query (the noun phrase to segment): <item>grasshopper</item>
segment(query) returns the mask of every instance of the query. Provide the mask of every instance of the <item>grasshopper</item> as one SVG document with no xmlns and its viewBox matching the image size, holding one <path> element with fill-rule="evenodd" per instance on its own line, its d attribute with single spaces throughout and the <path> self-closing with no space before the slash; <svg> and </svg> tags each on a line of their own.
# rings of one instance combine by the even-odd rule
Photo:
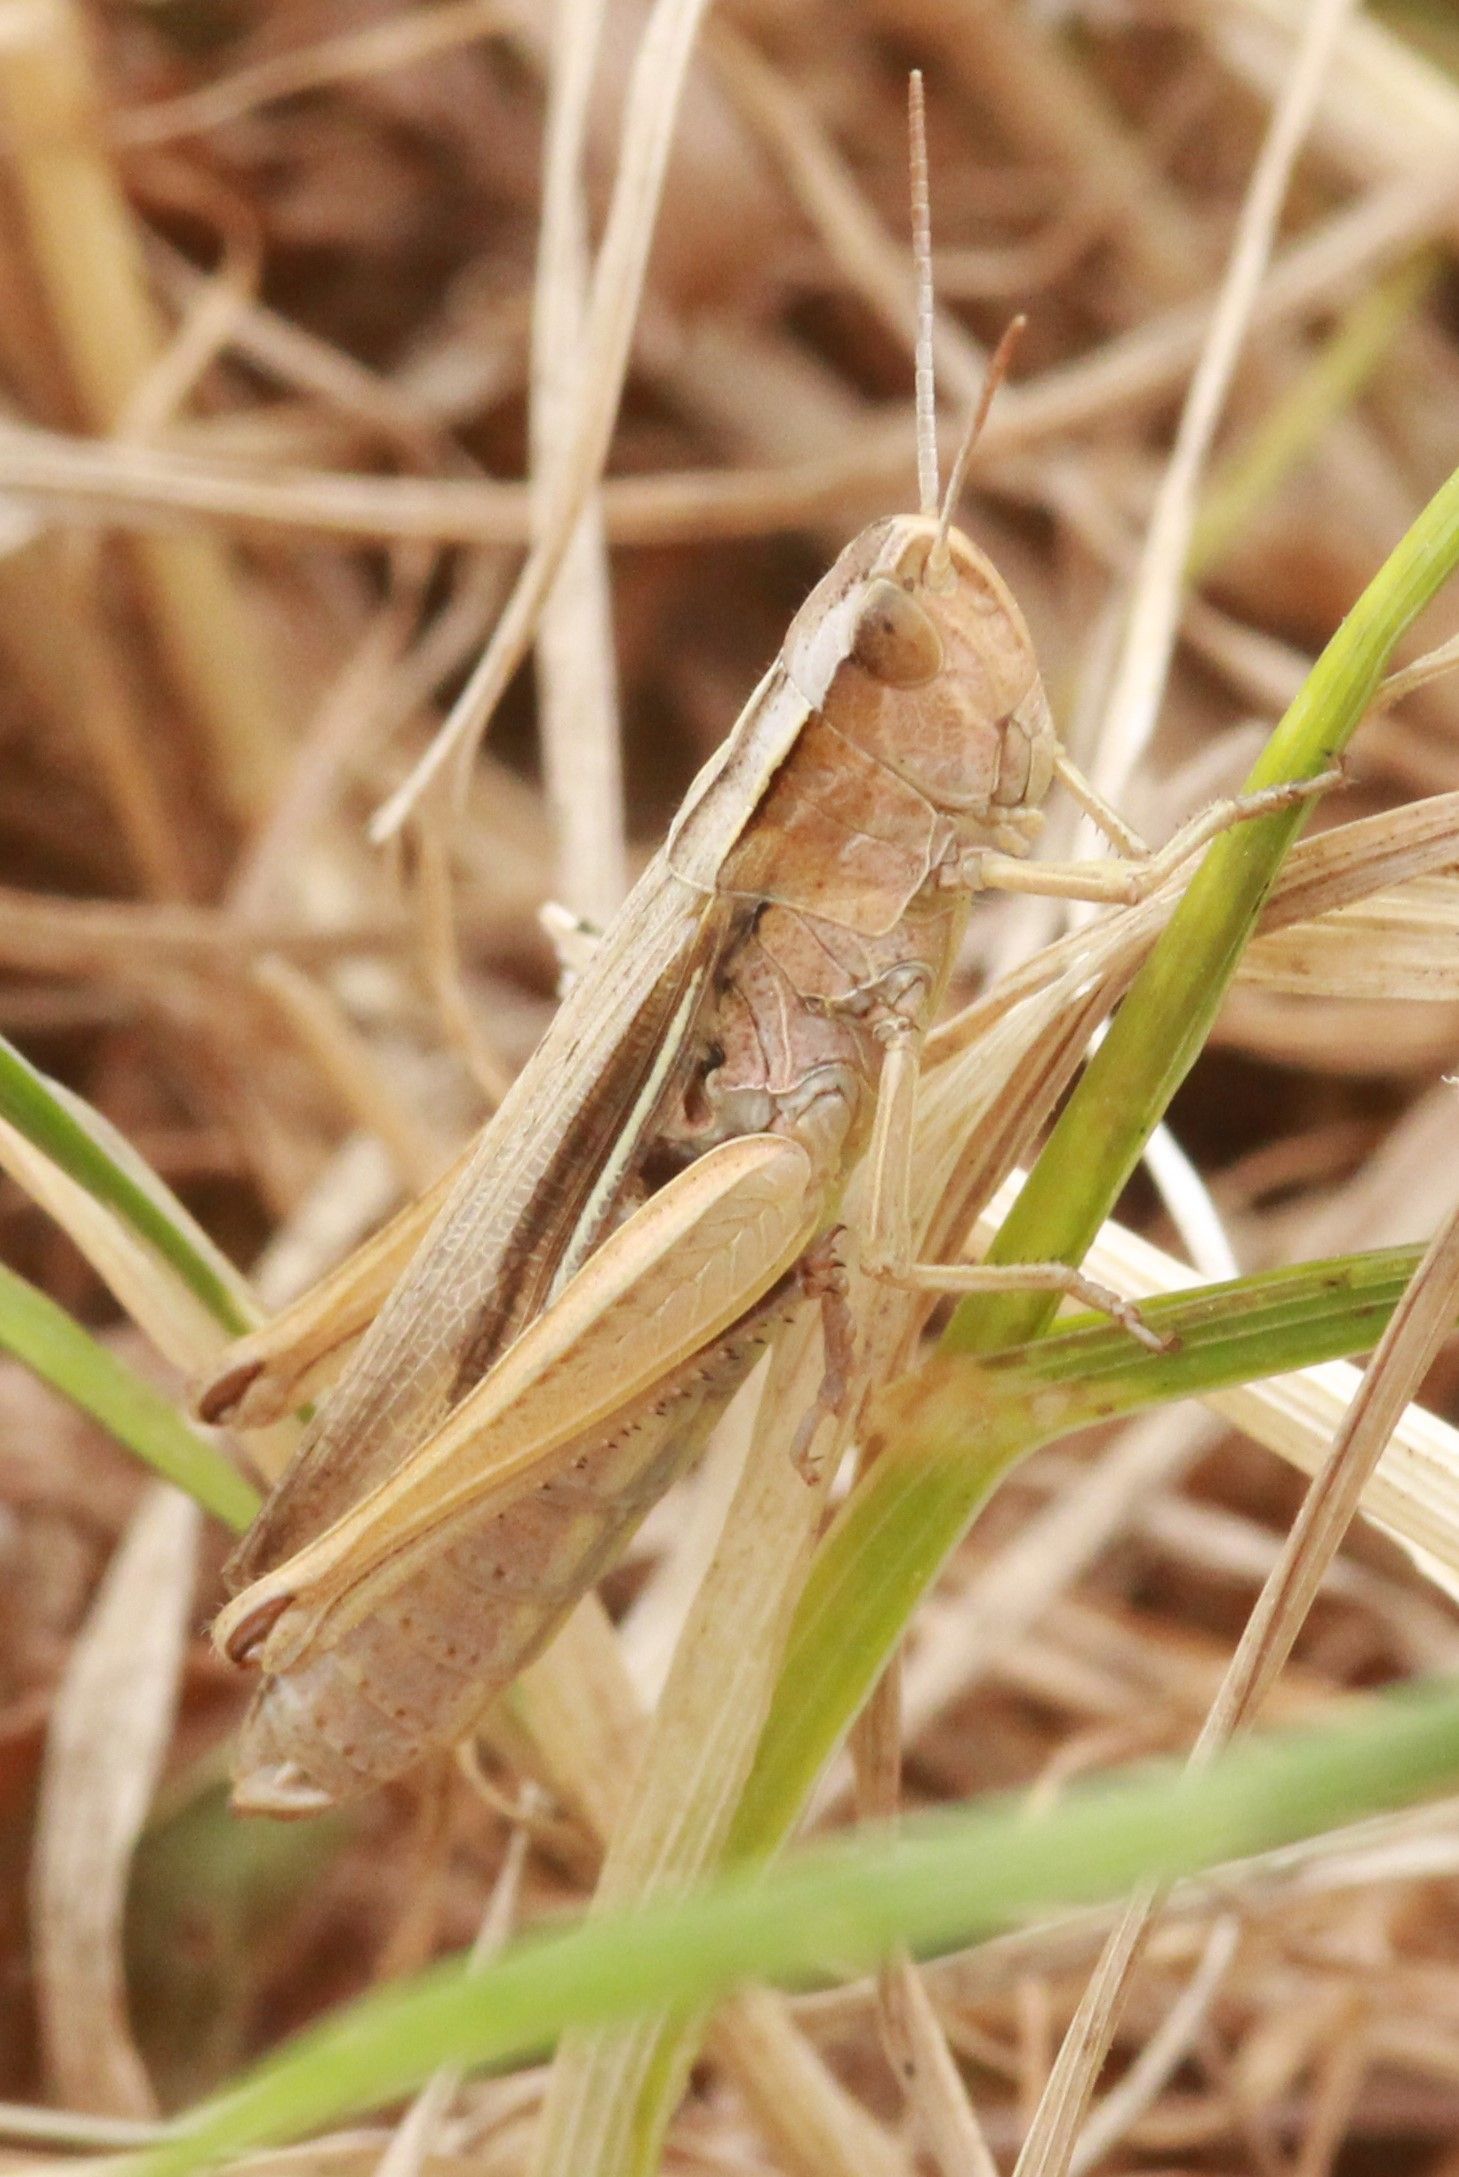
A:
<svg viewBox="0 0 1459 2177">
<path fill-rule="evenodd" d="M 843 1399 L 851 1340 L 838 1264 L 840 1198 L 860 1159 L 872 1160 L 862 1267 L 899 1283 L 949 1292 L 1036 1285 L 1080 1296 L 1150 1339 L 1136 1312 L 1065 1265 L 947 1266 L 912 1261 L 906 1204 L 919 1048 L 939 1006 L 975 896 L 996 887 L 1120 901 L 1141 896 L 1225 822 L 1275 805 L 1271 795 L 1215 809 L 1149 857 L 1060 751 L 1027 627 L 1001 576 L 952 519 L 964 469 L 1007 349 L 1000 350 L 945 495 L 935 474 L 925 190 L 919 220 L 919 514 L 877 521 L 850 543 L 795 616 L 783 646 L 469 1157 L 428 1202 L 372 1243 L 348 1277 L 278 1330 L 242 1342 L 202 1396 L 207 1419 L 259 1419 L 296 1398 L 393 1285 L 227 1572 L 237 1591 L 214 1628 L 222 1651 L 263 1674 L 240 1737 L 234 1803 L 246 1811 L 306 1815 L 406 1772 L 432 1750 L 458 1743 L 622 1550 L 649 1506 L 692 1459 L 768 1337 L 801 1306 L 821 1307 L 828 1359 L 821 1408 Z M 1057 775 L 1125 857 L 1060 865 L 1027 862 Z"/>
</svg>

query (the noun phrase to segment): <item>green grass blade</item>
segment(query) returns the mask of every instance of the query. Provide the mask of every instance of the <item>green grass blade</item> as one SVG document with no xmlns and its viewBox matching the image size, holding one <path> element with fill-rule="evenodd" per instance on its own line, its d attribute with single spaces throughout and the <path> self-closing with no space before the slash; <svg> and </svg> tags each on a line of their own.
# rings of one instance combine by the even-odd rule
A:
<svg viewBox="0 0 1459 2177">
<path fill-rule="evenodd" d="M 191 1429 L 162 1395 L 80 1328 L 65 1311 L 6 1267 L 0 1265 L 0 1343 L 160 1474 L 236 1531 L 247 1527 L 258 1506 L 257 1494 L 214 1445 Z"/>
<path fill-rule="evenodd" d="M 1001 1410 L 1026 1410 L 1042 1441 L 1095 1421 L 1120 1417 L 1152 1404 L 1195 1396 L 1367 1351 L 1376 1344 L 1424 1251 L 1412 1246 L 1377 1250 L 1272 1269 L 1156 1297 L 1142 1304 L 1142 1317 L 1173 1345 L 1155 1354 L 1102 1316 L 1088 1315 L 1061 1320 L 1054 1331 L 1018 1347 L 977 1359 L 944 1352 L 897 1388 L 885 1404 L 906 1420 L 936 1402 L 947 1407 L 978 1381 Z"/>
<path fill-rule="evenodd" d="M 1459 1690 L 1449 1685 L 1390 1692 L 1325 1729 L 1249 1742 L 1199 1774 L 1154 1764 L 1072 1792 L 1056 1809 L 1031 1819 L 1025 1800 L 990 1801 L 974 1811 L 912 1818 L 894 1835 L 866 1831 L 808 1850 L 778 1869 L 727 1876 L 692 1897 L 581 1921 L 565 1931 L 525 1939 L 477 1975 L 455 1962 L 368 1997 L 317 2028 L 123 2166 L 135 2177 L 177 2177 L 208 2162 L 291 2137 L 399 2097 L 443 2064 L 479 2065 L 540 2056 L 564 2029 L 660 2010 L 683 2017 L 750 1978 L 807 1984 L 871 1966 L 900 1940 L 929 1955 L 970 1942 L 1031 1912 L 1118 1896 L 1141 1878 L 1171 1879 L 1413 1801 L 1459 1779 Z"/>
<path fill-rule="evenodd" d="M 1204 1043 L 1283 857 L 1307 818 L 1300 806 L 1236 826 L 1212 843 L 1101 1045 L 1090 1060 L 995 1243 L 989 1259 L 1005 1263 L 1082 1259 Z M 1416 521 L 1331 638 L 1249 776 L 1249 789 L 1317 776 L 1346 748 L 1370 703 L 1395 644 L 1459 564 L 1459 477 L 1457 470 Z M 948 1334 L 954 1348 L 989 1351 L 1022 1342 L 1048 1323 L 1057 1304 L 1052 1297 L 1014 1295 L 963 1303 Z"/>
<path fill-rule="evenodd" d="M 895 1651 L 910 1618 L 978 1507 L 1017 1460 L 1063 1434 L 1179 1397 L 1195 1396 L 1364 1351 L 1375 1344 L 1422 1254 L 1407 1247 L 1275 1270 L 1154 1300 L 1144 1307 L 1152 1326 L 1180 1341 L 1176 1351 L 1156 1355 L 1098 1317 L 1081 1318 L 1066 1330 L 990 1357 L 941 1354 L 884 1399 L 878 1420 L 888 1447 L 838 1513 L 812 1565 L 794 1622 L 778 1691 L 736 1820 L 731 1849 L 737 1855 L 764 1855 L 785 1841 L 817 1777 Z"/>
<path fill-rule="evenodd" d="M 252 1320 L 228 1267 L 160 1182 L 150 1176 L 145 1184 L 106 1144 L 109 1129 L 98 1114 L 89 1114 L 95 1124 L 82 1123 L 79 1100 L 66 1099 L 4 1038 L 0 1036 L 0 1115 L 93 1197 L 110 1208 L 167 1263 L 225 1331 L 236 1336 L 250 1328 Z"/>
</svg>

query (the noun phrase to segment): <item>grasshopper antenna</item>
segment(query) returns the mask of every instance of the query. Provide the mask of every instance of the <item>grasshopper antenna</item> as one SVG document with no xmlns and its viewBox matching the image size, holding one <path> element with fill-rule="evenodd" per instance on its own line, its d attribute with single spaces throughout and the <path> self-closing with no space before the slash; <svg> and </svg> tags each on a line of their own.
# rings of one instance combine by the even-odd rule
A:
<svg viewBox="0 0 1459 2177">
<path fill-rule="evenodd" d="M 910 180 L 916 316 L 915 361 L 916 442 L 920 513 L 927 516 L 937 513 L 940 501 L 933 346 L 934 297 L 931 245 L 930 198 L 924 87 L 921 70 L 912 70 L 909 81 Z"/>
<path fill-rule="evenodd" d="M 1028 320 L 1022 312 L 1009 323 L 990 358 L 981 393 L 959 448 L 939 512 L 938 529 L 926 562 L 925 577 L 934 588 L 946 583 L 950 562 L 947 541 L 953 515 L 962 492 L 969 460 L 980 436 L 995 395 L 1006 376 L 1016 346 Z"/>
</svg>

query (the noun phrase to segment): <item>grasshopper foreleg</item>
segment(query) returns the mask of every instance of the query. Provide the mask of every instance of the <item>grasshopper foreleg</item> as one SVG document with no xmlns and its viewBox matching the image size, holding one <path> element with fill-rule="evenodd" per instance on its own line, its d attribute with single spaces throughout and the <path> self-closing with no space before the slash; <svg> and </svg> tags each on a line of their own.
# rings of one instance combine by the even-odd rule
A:
<svg viewBox="0 0 1459 2177">
<path fill-rule="evenodd" d="M 889 1020 L 881 1031 L 885 1047 L 869 1154 L 869 1228 L 862 1252 L 862 1266 L 867 1273 L 903 1287 L 958 1295 L 1043 1290 L 1074 1299 L 1112 1319 L 1150 1350 L 1165 1352 L 1169 1344 L 1147 1325 L 1137 1306 L 1062 1261 L 1003 1265 L 922 1263 L 914 1260 L 910 1208 L 911 1154 L 915 1128 L 920 1037 L 906 1021 Z"/>
<path fill-rule="evenodd" d="M 1126 852 L 1096 860 L 1030 862 L 1013 855 L 972 850 L 953 882 L 970 887 L 1133 906 L 1152 894 L 1215 837 L 1240 823 L 1262 818 L 1319 795 L 1343 780 L 1345 773 L 1338 765 L 1308 780 L 1287 782 L 1213 803 L 1177 830 L 1161 849 L 1138 854 L 1127 851 L 1136 838 L 1121 824 Z M 1080 802 L 1108 833 L 1117 821 L 1091 790 Z"/>
</svg>

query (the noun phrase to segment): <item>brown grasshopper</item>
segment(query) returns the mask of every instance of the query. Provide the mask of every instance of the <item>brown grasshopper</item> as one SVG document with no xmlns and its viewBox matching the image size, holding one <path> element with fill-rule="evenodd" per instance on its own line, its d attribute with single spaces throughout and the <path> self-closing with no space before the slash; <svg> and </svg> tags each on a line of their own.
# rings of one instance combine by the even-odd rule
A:
<svg viewBox="0 0 1459 2177">
<path fill-rule="evenodd" d="M 261 1419 L 291 1402 L 397 1281 L 228 1570 L 238 1592 L 215 1626 L 221 1649 L 264 1675 L 242 1731 L 234 1804 L 279 1815 L 309 1813 L 407 1771 L 432 1749 L 457 1743 L 621 1551 L 649 1506 L 693 1457 L 773 1328 L 808 1300 L 823 1308 L 828 1360 L 822 1404 L 838 1403 L 849 1338 L 835 1255 L 839 1206 L 850 1171 L 871 1152 L 870 1229 L 861 1239 L 862 1266 L 898 1282 L 956 1291 L 1036 1285 L 1079 1295 L 1149 1338 L 1135 1311 L 1062 1264 L 997 1269 L 913 1263 L 905 1201 L 920 1044 L 937 1011 L 975 895 L 995 886 L 1112 900 L 1138 897 L 1225 822 L 1276 805 L 1271 795 L 1212 811 L 1148 859 L 1030 866 L 1044 798 L 1057 774 L 1128 856 L 1135 843 L 1060 752 L 1023 616 L 992 564 L 950 521 L 965 463 L 1001 364 L 996 360 L 945 497 L 938 496 L 925 307 L 918 370 L 921 512 L 872 524 L 848 546 L 796 615 L 784 645 L 469 1158 L 424 1207 L 397 1221 L 325 1295 L 236 1349 L 201 1401 L 207 1419 Z"/>
</svg>

